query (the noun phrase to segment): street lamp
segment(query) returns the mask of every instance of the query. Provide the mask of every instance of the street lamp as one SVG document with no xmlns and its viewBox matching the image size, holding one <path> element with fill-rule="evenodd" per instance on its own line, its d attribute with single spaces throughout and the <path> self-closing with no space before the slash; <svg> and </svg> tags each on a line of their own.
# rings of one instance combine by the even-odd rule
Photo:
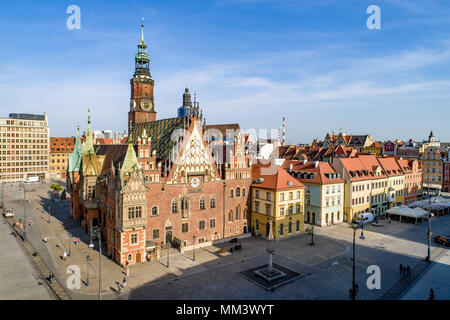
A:
<svg viewBox="0 0 450 320">
<path fill-rule="evenodd" d="M 90 257 L 89 253 L 86 257 L 87 263 L 87 277 L 86 286 L 89 287 L 89 265 Z"/>
<path fill-rule="evenodd" d="M 355 224 L 355 226 L 353 226 L 354 233 L 353 234 L 353 256 L 352 263 L 353 261 L 352 276 L 352 287 L 349 291 L 350 298 L 353 300 L 355 300 L 358 289 L 358 286 L 355 281 L 355 247 L 356 229 L 358 228 L 358 224 Z M 360 239 L 364 240 L 365 238 L 362 230 L 361 234 Z M 361 221 L 361 226 L 363 229 L 363 224 Z"/>
<path fill-rule="evenodd" d="M 27 226 L 26 209 L 26 194 L 25 183 L 23 183 L 24 198 L 23 200 L 24 218 L 24 223 L 23 240 L 26 241 L 27 241 Z"/>
<path fill-rule="evenodd" d="M 427 234 L 428 242 L 428 247 L 426 261 L 429 262 L 431 261 L 431 239 L 432 235 L 431 222 L 432 213 L 431 212 L 431 197 L 429 187 L 429 185 L 428 184 L 427 193 L 429 200 L 429 207 L 428 226 L 428 230 Z M 435 192 L 436 196 L 439 194 L 439 190 L 436 190 Z"/>
<path fill-rule="evenodd" d="M 101 294 L 102 282 L 101 263 L 101 255 L 102 257 L 101 248 L 101 232 L 100 227 L 98 227 L 92 231 L 93 235 L 98 238 L 99 244 L 99 275 L 98 294 L 98 299 L 101 300 Z"/>
<path fill-rule="evenodd" d="M 194 234 L 193 239 L 193 261 L 197 260 L 196 259 L 195 252 L 195 245 L 196 237 Z"/>
<path fill-rule="evenodd" d="M 68 232 L 68 250 L 69 248 L 68 253 L 69 258 L 71 255 L 71 235 L 69 231 Z"/>
</svg>

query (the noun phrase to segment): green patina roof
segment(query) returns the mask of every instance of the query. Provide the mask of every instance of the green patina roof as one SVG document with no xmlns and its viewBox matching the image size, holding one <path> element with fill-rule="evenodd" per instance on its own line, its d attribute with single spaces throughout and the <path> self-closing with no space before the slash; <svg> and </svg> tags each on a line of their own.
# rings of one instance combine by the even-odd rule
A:
<svg viewBox="0 0 450 320">
<path fill-rule="evenodd" d="M 78 134 L 76 138 L 74 147 L 73 152 L 69 156 L 68 172 L 75 172 L 80 171 L 82 155 L 83 151 L 82 152 L 82 147 L 79 130 L 78 129 Z"/>
<path fill-rule="evenodd" d="M 172 134 L 176 129 L 183 128 L 184 121 L 188 122 L 186 117 L 175 117 L 177 118 L 172 118 L 149 122 L 135 124 L 131 132 L 129 139 L 134 144 L 138 144 L 138 138 L 141 137 L 144 129 L 146 130 L 147 137 L 151 138 L 152 149 L 156 151 L 156 156 L 158 160 L 164 160 L 168 157 L 170 151 L 176 143 L 172 140 Z"/>
<path fill-rule="evenodd" d="M 122 183 L 126 183 L 128 179 L 129 179 L 133 171 L 137 170 L 139 176 L 142 181 L 144 181 L 143 174 L 141 166 L 138 161 L 136 153 L 132 144 L 130 142 L 128 145 L 127 152 L 123 161 L 122 167 L 120 168 L 120 172 Z"/>
</svg>

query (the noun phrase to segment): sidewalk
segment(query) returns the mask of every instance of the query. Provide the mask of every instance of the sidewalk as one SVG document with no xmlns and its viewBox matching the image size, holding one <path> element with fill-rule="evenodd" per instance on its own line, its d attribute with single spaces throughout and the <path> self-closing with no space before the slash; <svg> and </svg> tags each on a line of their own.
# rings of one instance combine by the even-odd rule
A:
<svg viewBox="0 0 450 320">
<path fill-rule="evenodd" d="M 450 265 L 450 250 L 446 249 L 444 254 L 440 256 L 426 272 L 422 277 L 417 280 L 406 292 L 401 298 L 401 300 L 428 300 L 431 287 L 434 292 L 436 300 L 450 300 L 450 271 L 449 273 Z"/>
<path fill-rule="evenodd" d="M 48 291 L 41 276 L 33 268 L 28 258 L 18 242 L 23 240 L 17 238 L 17 234 L 13 232 L 3 217 L 0 217 L 0 241 L 2 245 L 0 247 L 0 300 L 32 300 L 36 299 L 43 300 L 55 299 Z"/>
</svg>

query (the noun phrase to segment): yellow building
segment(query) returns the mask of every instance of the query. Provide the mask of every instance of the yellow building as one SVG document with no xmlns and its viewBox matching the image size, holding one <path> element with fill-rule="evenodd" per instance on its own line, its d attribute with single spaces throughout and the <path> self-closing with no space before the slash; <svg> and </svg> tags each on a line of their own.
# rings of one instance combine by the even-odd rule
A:
<svg viewBox="0 0 450 320">
<path fill-rule="evenodd" d="M 423 172 L 423 185 L 424 189 L 428 188 L 437 189 L 441 189 L 442 183 L 442 173 L 443 163 L 441 158 L 441 154 L 438 147 L 434 146 L 428 146 L 424 151 L 422 156 Z"/>
<path fill-rule="evenodd" d="M 292 177 L 284 170 L 281 167 L 274 165 L 271 168 L 254 165 L 252 169 L 252 179 L 254 182 L 251 187 L 251 220 L 252 232 L 266 237 L 269 235 L 270 223 L 272 223 L 274 238 L 276 239 L 303 232 L 304 228 L 304 196 L 305 186 Z"/>
<path fill-rule="evenodd" d="M 374 154 L 377 156 L 381 156 L 382 154 L 382 143 L 378 141 L 374 142 L 370 145 L 370 146 L 362 148 L 362 151 L 363 153 Z"/>
<path fill-rule="evenodd" d="M 398 164 L 394 157 L 382 157 L 377 159 L 378 160 L 387 176 L 388 186 L 388 207 L 391 208 L 397 206 L 403 205 L 405 201 L 404 201 L 405 175 L 403 171 Z"/>
</svg>

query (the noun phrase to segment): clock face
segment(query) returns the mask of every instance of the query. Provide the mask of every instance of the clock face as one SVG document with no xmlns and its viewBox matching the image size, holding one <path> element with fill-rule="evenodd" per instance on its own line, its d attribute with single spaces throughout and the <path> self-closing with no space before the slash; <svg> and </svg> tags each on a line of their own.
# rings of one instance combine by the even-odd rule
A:
<svg viewBox="0 0 450 320">
<path fill-rule="evenodd" d="M 203 178 L 204 177 L 195 175 L 188 178 L 189 188 L 189 192 L 200 192 L 202 189 Z"/>
<path fill-rule="evenodd" d="M 200 184 L 200 179 L 197 177 L 193 177 L 190 182 L 192 188 L 198 188 L 198 187 Z"/>
<path fill-rule="evenodd" d="M 152 111 L 153 109 L 153 101 L 149 99 L 143 99 L 140 103 L 140 107 L 145 111 Z"/>
<path fill-rule="evenodd" d="M 130 99 L 130 110 L 134 110 L 136 107 L 136 103 L 134 99 Z"/>
</svg>

